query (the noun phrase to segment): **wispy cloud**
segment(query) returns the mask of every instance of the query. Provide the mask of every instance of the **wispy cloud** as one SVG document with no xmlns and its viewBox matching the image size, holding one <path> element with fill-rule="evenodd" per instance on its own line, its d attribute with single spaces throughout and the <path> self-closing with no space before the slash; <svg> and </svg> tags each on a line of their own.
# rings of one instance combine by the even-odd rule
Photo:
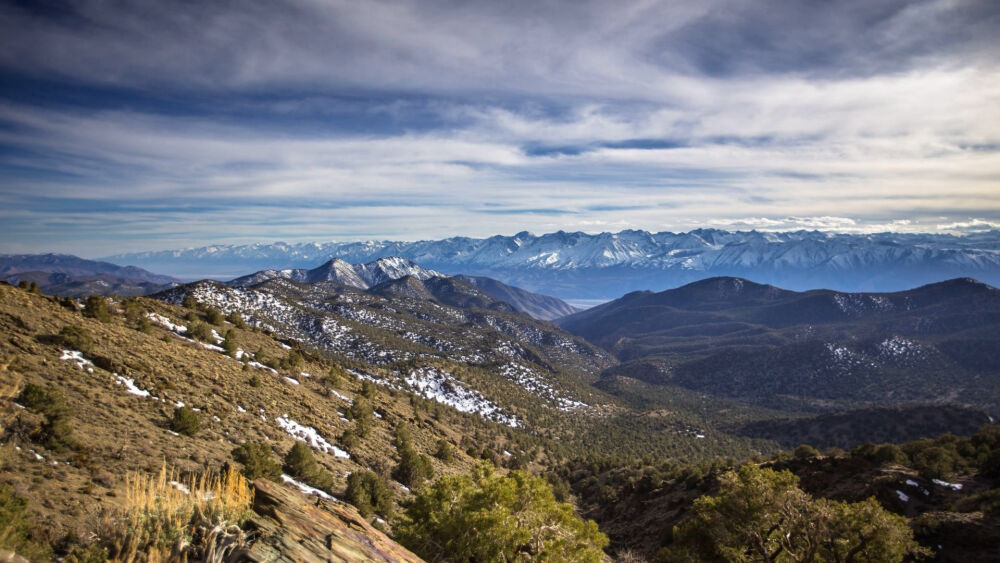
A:
<svg viewBox="0 0 1000 563">
<path fill-rule="evenodd" d="M 526 230 L 682 229 L 705 225 L 766 229 L 809 228 L 840 230 L 975 230 L 1000 224 L 1000 67 L 995 55 L 1000 36 L 1000 8 L 989 2 L 953 0 L 806 3 L 787 1 L 503 3 L 485 2 L 278 2 L 143 3 L 83 1 L 70 4 L 13 3 L 0 8 L 0 77 L 0 215 L 4 220 L 0 249 L 61 249 L 97 256 L 127 246 L 132 250 L 266 239 L 432 238 L 461 234 L 480 236 Z"/>
</svg>

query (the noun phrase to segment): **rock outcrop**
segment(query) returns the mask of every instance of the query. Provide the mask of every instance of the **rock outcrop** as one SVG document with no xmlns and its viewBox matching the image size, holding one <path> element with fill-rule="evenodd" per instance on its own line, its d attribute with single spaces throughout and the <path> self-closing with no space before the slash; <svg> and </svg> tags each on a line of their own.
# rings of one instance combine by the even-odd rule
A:
<svg viewBox="0 0 1000 563">
<path fill-rule="evenodd" d="M 248 524 L 259 537 L 239 559 L 243 561 L 266 562 L 421 562 L 421 559 L 370 525 L 353 507 L 339 502 L 306 495 L 292 488 L 266 480 L 259 480 L 254 483 L 256 490 L 254 504 L 255 515 Z"/>
</svg>

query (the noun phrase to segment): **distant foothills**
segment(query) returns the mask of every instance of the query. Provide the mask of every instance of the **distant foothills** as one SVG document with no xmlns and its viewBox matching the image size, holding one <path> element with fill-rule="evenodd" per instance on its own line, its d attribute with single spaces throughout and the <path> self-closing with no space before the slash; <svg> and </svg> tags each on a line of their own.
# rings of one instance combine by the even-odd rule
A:
<svg viewBox="0 0 1000 563">
<path fill-rule="evenodd" d="M 186 280 L 208 278 L 226 280 L 261 270 L 314 268 L 335 257 L 350 263 L 366 263 L 384 257 L 401 257 L 442 273 L 489 277 L 537 293 L 555 296 L 570 301 L 606 301 L 635 290 L 664 290 L 709 277 L 733 276 L 794 290 L 824 288 L 842 291 L 897 291 L 952 278 L 971 277 L 995 286 L 1000 284 L 1000 231 L 995 230 L 964 235 L 907 233 L 845 234 L 814 231 L 769 232 L 699 229 L 684 233 L 653 233 L 637 230 L 595 234 L 559 232 L 541 235 L 522 232 L 512 236 L 495 236 L 481 239 L 462 237 L 413 242 L 388 241 L 217 245 L 191 249 L 124 254 L 106 257 L 105 261 L 121 265 L 132 265 Z"/>
</svg>

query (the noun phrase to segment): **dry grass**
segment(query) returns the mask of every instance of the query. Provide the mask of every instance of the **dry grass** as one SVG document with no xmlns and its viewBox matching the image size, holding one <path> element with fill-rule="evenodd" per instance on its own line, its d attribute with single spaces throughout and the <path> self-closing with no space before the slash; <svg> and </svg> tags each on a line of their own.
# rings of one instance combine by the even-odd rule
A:
<svg viewBox="0 0 1000 563">
<path fill-rule="evenodd" d="M 211 472 L 180 478 L 175 470 L 164 463 L 158 475 L 130 472 L 125 477 L 125 505 L 120 516 L 113 523 L 115 561 L 185 561 L 192 555 L 202 555 L 212 559 L 221 558 L 220 551 L 227 552 L 243 544 L 239 526 L 251 512 L 253 494 L 245 478 L 232 467 L 219 474 Z"/>
</svg>

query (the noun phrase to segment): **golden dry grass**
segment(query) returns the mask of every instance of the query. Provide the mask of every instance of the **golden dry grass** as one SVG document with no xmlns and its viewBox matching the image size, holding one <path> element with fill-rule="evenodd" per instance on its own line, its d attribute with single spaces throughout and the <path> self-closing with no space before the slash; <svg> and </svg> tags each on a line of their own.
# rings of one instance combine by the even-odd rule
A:
<svg viewBox="0 0 1000 563">
<path fill-rule="evenodd" d="M 158 475 L 130 471 L 125 478 L 125 506 L 113 525 L 117 538 L 115 542 L 115 561 L 184 561 L 194 538 L 199 535 L 207 545 L 193 546 L 199 551 L 211 551 L 214 544 L 225 531 L 243 522 L 250 513 L 254 494 L 244 476 L 233 468 L 228 468 L 221 473 L 207 472 L 182 478 L 164 462 Z"/>
</svg>

